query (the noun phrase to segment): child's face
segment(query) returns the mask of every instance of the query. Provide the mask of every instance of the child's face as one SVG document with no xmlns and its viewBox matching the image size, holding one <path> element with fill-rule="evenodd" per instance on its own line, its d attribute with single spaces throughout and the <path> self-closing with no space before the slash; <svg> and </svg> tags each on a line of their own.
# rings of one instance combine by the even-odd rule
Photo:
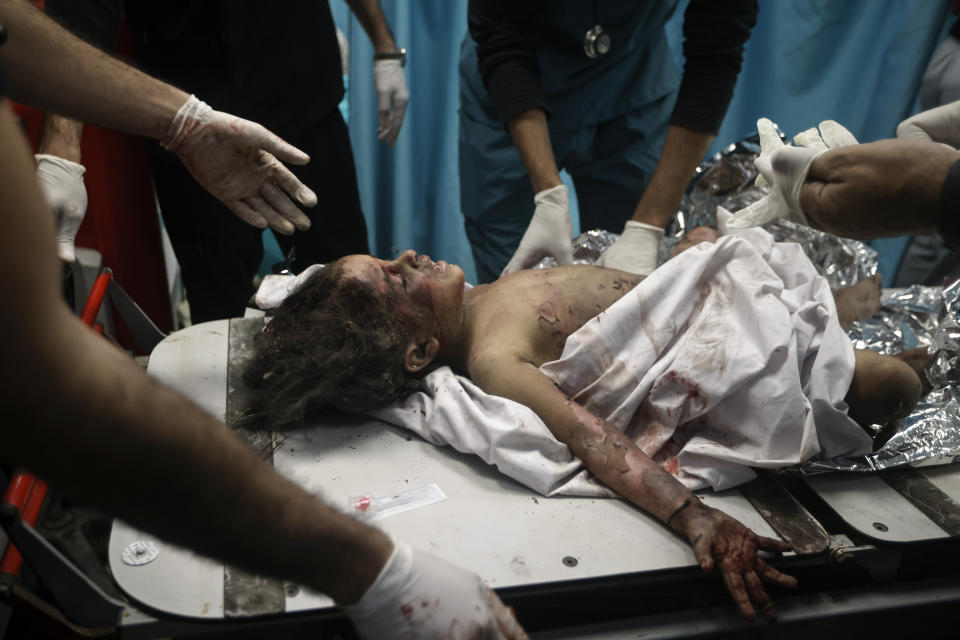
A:
<svg viewBox="0 0 960 640">
<path fill-rule="evenodd" d="M 414 319 L 417 315 L 413 302 L 418 303 L 430 311 L 437 323 L 438 338 L 444 343 L 459 327 L 462 315 L 464 284 L 464 274 L 459 266 L 441 261 L 435 264 L 427 255 L 418 255 L 410 249 L 391 262 L 364 255 L 349 256 L 343 259 L 344 276 L 362 279 L 384 295 L 400 315 Z"/>
</svg>

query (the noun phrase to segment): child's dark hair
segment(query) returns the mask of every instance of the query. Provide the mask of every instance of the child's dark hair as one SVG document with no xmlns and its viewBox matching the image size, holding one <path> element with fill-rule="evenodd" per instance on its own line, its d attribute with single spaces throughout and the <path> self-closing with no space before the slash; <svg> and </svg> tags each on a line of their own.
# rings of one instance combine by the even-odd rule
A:
<svg viewBox="0 0 960 640">
<path fill-rule="evenodd" d="M 362 412 L 380 407 L 421 387 L 420 378 L 407 373 L 403 367 L 407 333 L 402 321 L 389 312 L 389 301 L 379 298 L 365 282 L 344 277 L 341 263 L 334 263 L 321 269 L 307 280 L 281 304 L 274 316 L 254 340 L 254 354 L 243 375 L 251 397 L 239 426 L 281 428 L 298 426 L 310 415 L 331 407 L 346 412 Z"/>
</svg>

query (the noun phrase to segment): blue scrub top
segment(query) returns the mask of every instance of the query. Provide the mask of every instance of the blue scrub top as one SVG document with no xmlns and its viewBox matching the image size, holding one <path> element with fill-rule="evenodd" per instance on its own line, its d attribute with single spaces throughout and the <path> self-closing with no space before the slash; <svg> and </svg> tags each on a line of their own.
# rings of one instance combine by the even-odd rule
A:
<svg viewBox="0 0 960 640">
<path fill-rule="evenodd" d="M 619 0 L 597 0 L 599 21 L 604 30 L 611 35 L 611 51 L 595 59 L 587 57 L 583 47 L 586 32 L 594 25 L 593 2 L 582 0 L 550 0 L 540 13 L 535 32 L 541 79 L 547 104 L 551 112 L 550 127 L 552 131 L 572 130 L 610 120 L 660 98 L 676 90 L 681 80 L 681 72 L 675 63 L 666 37 L 665 24 L 675 11 L 678 0 L 634 2 Z M 468 33 L 461 49 L 461 106 L 468 117 L 478 120 L 499 121 L 492 103 L 483 86 L 478 69 L 474 43 Z"/>
</svg>

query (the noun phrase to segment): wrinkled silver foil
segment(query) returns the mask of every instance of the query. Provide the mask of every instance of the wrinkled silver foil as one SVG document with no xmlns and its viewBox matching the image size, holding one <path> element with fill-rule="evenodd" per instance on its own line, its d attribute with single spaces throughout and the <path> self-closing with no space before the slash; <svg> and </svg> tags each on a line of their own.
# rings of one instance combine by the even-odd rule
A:
<svg viewBox="0 0 960 640">
<path fill-rule="evenodd" d="M 890 355 L 918 347 L 926 347 L 935 357 L 924 373 L 932 388 L 921 400 L 908 417 L 886 429 L 879 424 L 872 427 L 874 434 L 894 432 L 882 447 L 867 456 L 811 462 L 781 472 L 806 475 L 831 471 L 873 471 L 908 465 L 960 462 L 960 280 L 946 288 L 923 286 L 884 290 L 879 311 L 870 318 L 856 322 L 847 330 L 855 348 L 872 350 Z M 666 261 L 682 236 L 697 225 L 717 227 L 716 210 L 719 205 L 734 213 L 766 195 L 766 188 L 753 186 L 757 173 L 753 162 L 760 150 L 758 137 L 754 135 L 729 146 L 700 165 L 674 218 L 668 226 L 659 251 L 659 263 Z M 877 252 L 862 242 L 842 238 L 784 220 L 777 220 L 764 226 L 776 239 L 800 244 L 819 272 L 834 289 L 850 286 L 877 273 Z M 574 263 L 594 264 L 618 236 L 600 229 L 583 233 L 574 240 Z M 544 258 L 535 268 L 549 267 L 558 264 L 551 258 Z"/>
</svg>

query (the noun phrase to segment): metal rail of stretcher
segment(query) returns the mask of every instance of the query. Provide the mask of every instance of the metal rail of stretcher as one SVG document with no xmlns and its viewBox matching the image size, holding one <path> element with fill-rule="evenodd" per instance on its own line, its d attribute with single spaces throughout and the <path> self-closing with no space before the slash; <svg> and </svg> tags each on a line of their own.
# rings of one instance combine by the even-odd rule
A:
<svg viewBox="0 0 960 640">
<path fill-rule="evenodd" d="M 424 442 L 416 436 L 373 420 L 360 418 L 323 428 L 248 438 L 288 478 L 335 505 L 346 505 L 350 497 L 366 494 L 384 496 L 436 482 L 447 500 L 381 519 L 375 523 L 394 535 L 477 573 L 515 607 L 521 620 L 540 614 L 561 621 L 542 637 L 585 637 L 643 630 L 645 637 L 683 637 L 743 627 L 731 603 L 726 602 L 721 581 L 701 573 L 688 544 L 646 514 L 617 499 L 543 498 L 475 458 Z M 701 493 L 704 502 L 729 513 L 761 535 L 788 539 L 799 551 L 779 564 L 788 571 L 813 571 L 814 581 L 857 563 L 863 557 L 872 573 L 890 572 L 890 555 L 901 558 L 904 545 L 921 541 L 950 545 L 950 554 L 960 557 L 955 537 L 960 533 L 960 469 L 955 466 L 906 471 L 912 477 L 891 483 L 877 476 L 829 475 L 784 484 L 767 474 L 737 491 Z M 110 566 L 116 581 L 135 606 L 125 611 L 120 630 L 125 637 L 149 637 L 164 633 L 186 634 L 246 620 L 268 625 L 291 619 L 322 621 L 336 615 L 330 600 L 294 585 L 252 576 L 162 542 L 119 521 L 114 524 L 109 549 Z M 229 365 L 239 359 L 259 320 L 236 320 L 199 324 L 171 335 L 153 350 L 147 372 L 221 417 L 229 413 Z M 843 618 L 853 610 L 890 609 L 890 602 L 960 603 L 957 572 L 947 571 L 903 594 L 904 584 L 866 589 L 866 602 L 839 606 L 820 590 L 791 595 L 783 591 L 775 593 L 783 631 L 793 621 L 809 620 L 812 610 Z M 645 616 L 606 623 L 559 609 L 590 607 L 590 596 L 616 602 L 618 590 L 647 595 Z M 665 598 L 687 596 L 691 586 L 716 597 L 697 601 L 697 626 L 691 627 L 690 609 L 650 616 L 658 591 Z M 154 540 L 160 551 L 153 562 L 134 567 L 121 561 L 123 551 L 131 542 Z M 790 493 L 804 493 L 824 510 L 814 518 Z M 928 503 L 900 494 L 907 483 Z M 582 620 L 589 624 L 567 632 L 556 628 Z"/>
</svg>

